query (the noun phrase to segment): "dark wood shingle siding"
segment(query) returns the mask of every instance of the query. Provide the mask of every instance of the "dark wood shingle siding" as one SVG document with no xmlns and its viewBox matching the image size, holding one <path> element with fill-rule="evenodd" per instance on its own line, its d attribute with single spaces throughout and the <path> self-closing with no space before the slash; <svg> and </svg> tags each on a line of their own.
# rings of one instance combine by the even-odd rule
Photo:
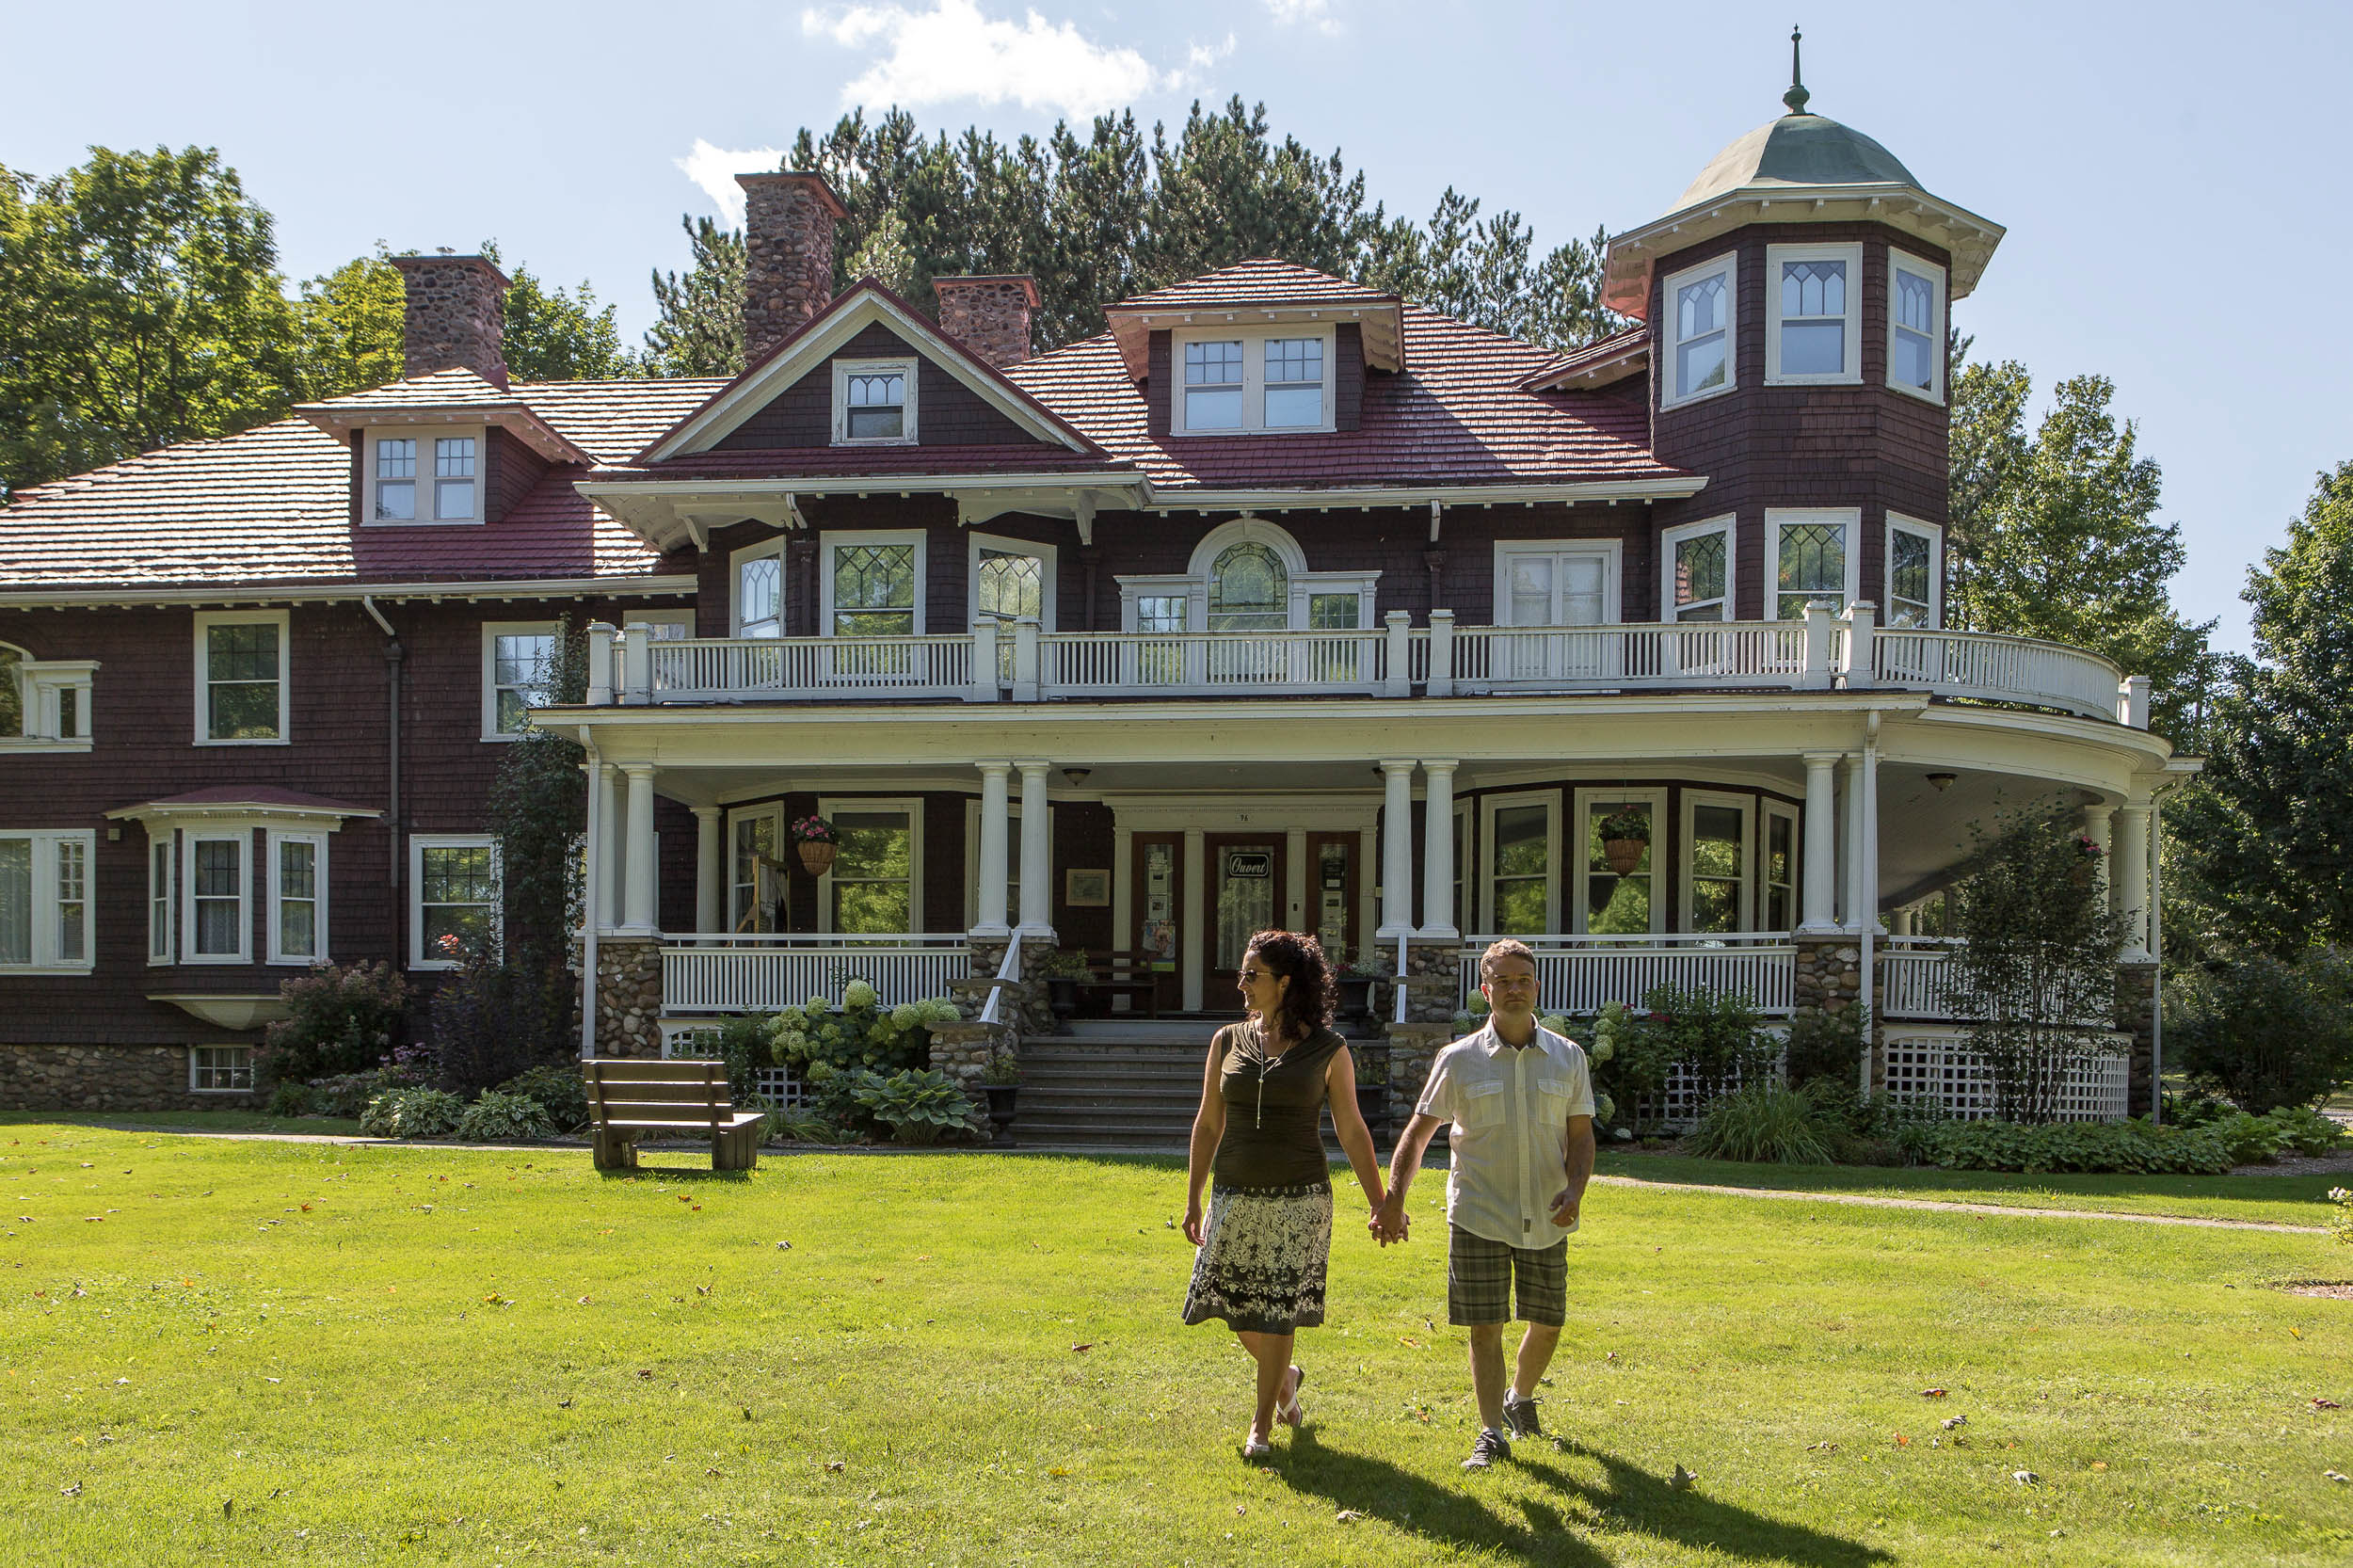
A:
<svg viewBox="0 0 2353 1568">
<path fill-rule="evenodd" d="M 1046 444 L 879 322 L 863 329 L 835 356 L 815 366 L 715 445 L 717 451 L 747 451 L 829 447 L 833 439 L 833 368 L 835 360 L 915 357 L 918 360 L 917 401 L 918 446 L 1033 444 L 1050 452 L 1065 449 Z"/>
</svg>

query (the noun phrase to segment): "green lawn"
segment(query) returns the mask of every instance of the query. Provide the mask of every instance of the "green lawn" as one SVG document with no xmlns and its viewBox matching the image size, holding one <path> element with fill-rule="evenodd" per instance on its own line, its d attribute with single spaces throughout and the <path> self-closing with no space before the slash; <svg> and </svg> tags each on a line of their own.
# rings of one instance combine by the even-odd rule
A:
<svg viewBox="0 0 2353 1568">
<path fill-rule="evenodd" d="M 10 1117 L 40 1116 L 50 1124 L 89 1128 L 149 1128 L 200 1132 L 253 1132 L 354 1137 L 361 1135 L 359 1120 L 321 1116 L 283 1117 L 258 1111 L 208 1110 L 195 1111 L 55 1112 L 6 1113 Z M 0 1121 L 0 1130 L 8 1127 L 8 1121 Z"/>
<path fill-rule="evenodd" d="M 1314 1428 L 1261 1470 L 1238 1461 L 1247 1388 L 1230 1336 L 1174 1321 L 1192 1254 L 1176 1233 L 1182 1175 L 1169 1162 L 983 1156 L 772 1158 L 744 1176 L 676 1169 L 600 1178 L 579 1151 L 459 1152 L 203 1139 L 22 1122 L 0 1127 L 0 1363 L 9 1398 L 0 1432 L 0 1562 L 408 1562 L 1140 1564 L 1530 1562 L 1552 1564 L 2342 1563 L 2353 1549 L 2353 1489 L 2320 1473 L 2353 1470 L 2353 1421 L 2312 1400 L 2353 1400 L 2353 1303 L 2282 1294 L 2280 1280 L 2353 1277 L 2353 1252 L 2324 1238 L 1842 1207 L 1616 1186 L 1596 1188 L 1572 1257 L 1574 1317 L 1544 1410 L 1563 1443 L 1522 1444 L 1519 1463 L 1475 1479 L 1456 1468 L 1472 1431 L 1460 1334 L 1446 1327 L 1438 1182 L 1417 1193 L 1417 1240 L 1380 1253 L 1343 1195 L 1328 1327 L 1301 1336 Z M 1678 1462 L 1699 1474 L 1691 1492 L 1669 1488 Z"/>
</svg>

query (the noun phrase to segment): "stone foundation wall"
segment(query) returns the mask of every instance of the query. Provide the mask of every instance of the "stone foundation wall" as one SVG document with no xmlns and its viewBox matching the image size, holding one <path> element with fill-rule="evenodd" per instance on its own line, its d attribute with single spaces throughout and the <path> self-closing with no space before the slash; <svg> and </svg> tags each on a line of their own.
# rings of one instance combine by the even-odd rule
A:
<svg viewBox="0 0 2353 1568">
<path fill-rule="evenodd" d="M 1023 938 L 1023 971 L 1018 991 L 1011 998 L 1012 1009 L 1000 1008 L 1000 1017 L 1014 1025 L 1022 1036 L 1054 1033 L 1056 1025 L 1048 1000 L 1047 982 L 1039 971 L 1042 959 L 1056 950 L 1058 944 L 1053 938 Z M 979 980 L 994 979 L 1002 962 L 1007 945 L 1006 939 L 977 937 L 971 940 L 972 976 Z M 989 992 L 979 988 L 966 1002 L 967 1016 L 977 1019 Z"/>
<path fill-rule="evenodd" d="M 2153 963 L 2119 964 L 2115 1028 L 2131 1035 L 2128 1114 L 2147 1115 L 2154 1106 L 2157 992 L 2158 966 Z"/>
<path fill-rule="evenodd" d="M 258 1107 L 261 1096 L 245 1092 L 194 1092 L 189 1089 L 188 1048 L 182 1046 L 79 1046 L 0 1045 L 0 1108 L 15 1111 L 72 1110 L 76 1111 L 239 1110 Z"/>
<path fill-rule="evenodd" d="M 968 1124 L 983 1143 L 991 1139 L 983 1078 L 993 1057 L 1002 1053 L 1019 1061 L 1019 1032 L 1010 1025 L 971 1023 L 932 1026 L 928 1064 L 956 1081 L 973 1106 Z"/>
<path fill-rule="evenodd" d="M 660 948 L 657 940 L 602 936 L 599 940 L 597 962 L 595 1048 L 599 1057 L 659 1057 L 661 1048 L 659 1022 L 663 1002 Z"/>
</svg>

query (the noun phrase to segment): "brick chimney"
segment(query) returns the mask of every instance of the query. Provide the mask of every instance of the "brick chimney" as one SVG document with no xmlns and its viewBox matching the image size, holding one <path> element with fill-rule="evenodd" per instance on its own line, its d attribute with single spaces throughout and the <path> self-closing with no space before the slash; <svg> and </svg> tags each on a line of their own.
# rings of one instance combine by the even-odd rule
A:
<svg viewBox="0 0 2353 1568">
<path fill-rule="evenodd" d="M 391 262 L 402 274 L 405 295 L 404 329 L 404 377 L 414 378 L 454 368 L 465 368 L 504 388 L 509 379 L 503 348 L 504 297 L 511 282 L 488 259 L 478 255 L 413 255 L 394 256 Z"/>
<path fill-rule="evenodd" d="M 847 216 L 847 210 L 820 174 L 788 171 L 735 176 L 746 195 L 745 240 L 744 352 L 749 364 L 815 316 L 832 297 L 836 222 Z"/>
<path fill-rule="evenodd" d="M 935 278 L 940 328 L 999 370 L 1026 360 L 1032 353 L 1032 314 L 1040 301 L 1034 279 L 1028 275 L 970 275 Z"/>
</svg>

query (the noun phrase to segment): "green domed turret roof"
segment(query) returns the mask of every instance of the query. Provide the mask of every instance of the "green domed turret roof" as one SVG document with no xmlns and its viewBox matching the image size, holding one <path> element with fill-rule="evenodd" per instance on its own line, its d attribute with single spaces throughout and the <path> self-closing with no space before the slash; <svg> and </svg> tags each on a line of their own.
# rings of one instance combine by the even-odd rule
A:
<svg viewBox="0 0 2353 1568">
<path fill-rule="evenodd" d="M 1680 210 L 1737 192 L 1792 186 L 1817 189 L 1845 185 L 1906 185 L 1917 188 L 1919 184 L 1903 164 L 1873 138 L 1823 116 L 1792 112 L 1765 123 L 1725 147 L 1706 167 L 1675 204 Z"/>
</svg>

